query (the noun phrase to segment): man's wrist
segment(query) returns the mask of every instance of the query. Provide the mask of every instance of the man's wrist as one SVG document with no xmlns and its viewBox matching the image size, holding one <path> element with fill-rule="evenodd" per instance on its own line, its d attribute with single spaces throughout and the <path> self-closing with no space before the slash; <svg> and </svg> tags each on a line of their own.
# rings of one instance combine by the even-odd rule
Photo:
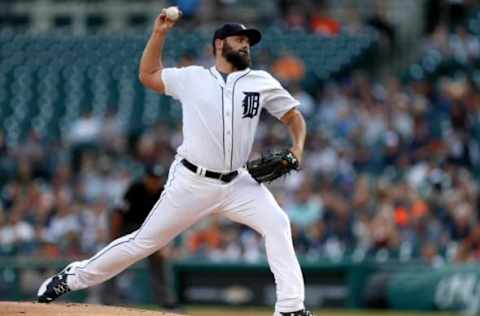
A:
<svg viewBox="0 0 480 316">
<path fill-rule="evenodd" d="M 291 150 L 294 151 L 302 153 L 303 151 L 303 147 L 301 146 L 293 146 L 292 145 Z"/>
<path fill-rule="evenodd" d="M 168 31 L 166 30 L 160 30 L 154 29 L 152 34 L 156 36 L 160 36 L 162 37 L 166 36 L 166 35 Z"/>
<path fill-rule="evenodd" d="M 292 147 L 291 147 L 290 151 L 295 155 L 297 159 L 301 160 L 303 155 L 303 147 L 298 146 L 294 146 Z"/>
</svg>

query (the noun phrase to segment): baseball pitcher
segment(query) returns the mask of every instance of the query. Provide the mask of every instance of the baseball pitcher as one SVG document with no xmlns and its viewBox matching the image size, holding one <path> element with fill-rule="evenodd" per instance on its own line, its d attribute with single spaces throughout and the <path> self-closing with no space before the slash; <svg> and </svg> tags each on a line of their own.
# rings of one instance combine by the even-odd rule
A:
<svg viewBox="0 0 480 316">
<path fill-rule="evenodd" d="M 236 222 L 248 225 L 264 237 L 268 262 L 275 279 L 277 300 L 273 316 L 312 316 L 304 307 L 304 283 L 301 270 L 293 248 L 289 219 L 264 184 L 298 168 L 302 159 L 306 130 L 305 121 L 297 108 L 298 102 L 267 72 L 250 69 L 250 48 L 261 40 L 261 32 L 237 23 L 226 24 L 215 31 L 212 42 L 214 59 L 214 65 L 209 68 L 194 66 L 182 68 L 165 68 L 162 63 L 162 51 L 168 32 L 176 24 L 163 9 L 154 24 L 154 28 L 141 59 L 139 77 L 144 86 L 179 100 L 183 110 L 183 142 L 177 150 L 177 155 L 170 168 L 164 191 L 139 229 L 114 241 L 89 259 L 72 263 L 63 270 L 45 281 L 38 290 L 38 301 L 48 303 L 66 292 L 90 287 L 109 279 L 136 262 L 163 247 L 176 236 L 204 217 L 213 214 L 222 215 Z M 266 110 L 285 124 L 290 132 L 293 146 L 287 150 L 247 162 L 262 108 Z"/>
</svg>

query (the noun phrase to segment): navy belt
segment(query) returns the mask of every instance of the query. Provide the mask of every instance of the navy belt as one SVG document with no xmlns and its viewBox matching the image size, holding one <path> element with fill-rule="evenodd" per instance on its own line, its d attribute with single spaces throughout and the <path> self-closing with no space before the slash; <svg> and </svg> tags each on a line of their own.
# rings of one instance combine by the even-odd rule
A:
<svg viewBox="0 0 480 316">
<path fill-rule="evenodd" d="M 234 179 L 238 174 L 238 171 L 234 171 L 229 173 L 224 174 L 215 172 L 213 171 L 205 170 L 205 174 L 200 174 L 206 177 L 215 179 L 220 180 L 226 183 L 228 183 Z M 199 167 L 193 164 L 187 160 L 182 158 L 181 162 L 186 168 L 195 173 L 199 170 Z"/>
</svg>

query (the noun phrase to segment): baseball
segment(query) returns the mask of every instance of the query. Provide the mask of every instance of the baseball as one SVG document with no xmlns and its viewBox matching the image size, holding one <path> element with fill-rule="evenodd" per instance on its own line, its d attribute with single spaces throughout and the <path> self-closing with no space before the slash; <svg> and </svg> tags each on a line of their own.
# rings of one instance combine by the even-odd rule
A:
<svg viewBox="0 0 480 316">
<path fill-rule="evenodd" d="M 165 13 L 168 19 L 169 19 L 173 21 L 177 20 L 179 18 L 180 14 L 178 7 L 174 6 L 172 6 L 165 9 Z"/>
</svg>

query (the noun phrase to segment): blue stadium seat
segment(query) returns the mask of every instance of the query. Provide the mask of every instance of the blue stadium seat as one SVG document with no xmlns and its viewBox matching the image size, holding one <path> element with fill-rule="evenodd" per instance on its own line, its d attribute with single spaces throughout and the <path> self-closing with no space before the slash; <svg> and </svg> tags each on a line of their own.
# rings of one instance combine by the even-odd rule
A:
<svg viewBox="0 0 480 316">
<path fill-rule="evenodd" d="M 148 37 L 143 35 L 116 34 L 75 37 L 59 34 L 25 35 L 16 35 L 12 33 L 0 32 L 0 64 L 3 76 L 0 80 L 0 123 L 14 129 L 9 137 L 19 137 L 18 129 L 31 126 L 49 129 L 48 134 L 59 135 L 62 129 L 84 110 L 91 109 L 102 114 L 107 105 L 115 104 L 129 128 L 138 128 L 152 123 L 158 119 L 179 115 L 177 107 L 170 107 L 168 99 L 151 95 L 139 84 L 136 74 L 141 54 Z M 309 78 L 325 79 L 354 63 L 375 41 L 375 35 L 370 33 L 353 37 L 347 34 L 341 34 L 336 38 L 328 38 L 299 31 L 289 31 L 273 25 L 263 31 L 264 39 L 253 52 L 267 51 L 274 59 L 285 52 L 296 54 L 306 63 L 306 69 L 312 69 Z M 181 56 L 190 52 L 203 51 L 210 42 L 211 34 L 201 30 L 187 33 L 179 29 L 173 29 L 171 37 L 179 40 L 167 41 L 165 49 L 165 57 L 169 60 L 176 60 Z M 19 91 L 23 95 L 17 97 Z"/>
</svg>

